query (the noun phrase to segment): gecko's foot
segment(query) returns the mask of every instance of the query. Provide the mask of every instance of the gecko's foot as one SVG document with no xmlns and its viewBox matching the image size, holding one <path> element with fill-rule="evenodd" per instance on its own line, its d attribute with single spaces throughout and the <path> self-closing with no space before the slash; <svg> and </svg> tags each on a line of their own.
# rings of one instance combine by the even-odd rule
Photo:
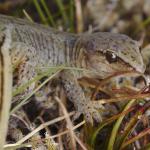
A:
<svg viewBox="0 0 150 150">
<path fill-rule="evenodd" d="M 93 120 L 98 121 L 96 122 L 101 122 L 102 120 L 101 114 L 99 110 L 103 110 L 105 108 L 100 104 L 97 102 L 99 101 L 88 101 L 87 103 L 79 107 L 78 106 L 78 111 L 74 117 L 74 118 L 78 118 L 82 113 L 84 115 L 86 122 L 91 123 L 93 126 Z"/>
</svg>

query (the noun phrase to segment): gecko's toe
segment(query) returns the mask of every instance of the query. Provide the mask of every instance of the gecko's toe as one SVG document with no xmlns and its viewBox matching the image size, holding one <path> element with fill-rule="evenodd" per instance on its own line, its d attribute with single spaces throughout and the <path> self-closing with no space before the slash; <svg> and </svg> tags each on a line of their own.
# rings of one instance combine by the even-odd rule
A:
<svg viewBox="0 0 150 150">
<path fill-rule="evenodd" d="M 86 112 L 85 117 L 86 122 L 91 123 L 89 124 L 93 125 L 93 118 L 90 112 Z"/>
<path fill-rule="evenodd" d="M 102 118 L 100 112 L 99 112 L 96 110 L 95 110 L 92 115 L 95 121 L 96 120 L 98 122 L 102 122 Z"/>
<path fill-rule="evenodd" d="M 77 120 L 80 116 L 82 113 L 77 111 L 76 111 L 74 116 L 73 117 L 73 121 Z"/>
<path fill-rule="evenodd" d="M 99 110 L 100 109 L 101 110 L 105 108 L 101 105 L 99 105 L 95 102 L 89 101 L 86 106 L 86 108 L 85 108 L 83 113 L 85 117 L 85 120 L 90 123 L 93 124 L 93 120 L 98 121 L 96 122 L 101 122 L 102 120 L 101 114 Z"/>
<path fill-rule="evenodd" d="M 106 108 L 100 103 L 98 102 L 100 101 L 92 101 L 92 104 L 95 109 L 99 109 L 104 110 Z"/>
</svg>

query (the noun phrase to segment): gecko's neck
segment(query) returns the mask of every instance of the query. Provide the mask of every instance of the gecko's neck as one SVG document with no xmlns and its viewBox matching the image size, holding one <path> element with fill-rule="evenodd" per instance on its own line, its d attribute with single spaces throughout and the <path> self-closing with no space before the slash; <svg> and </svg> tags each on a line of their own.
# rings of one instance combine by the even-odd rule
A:
<svg viewBox="0 0 150 150">
<path fill-rule="evenodd" d="M 77 53 L 75 45 L 76 44 L 77 36 L 73 34 L 65 33 L 62 34 L 62 32 L 58 32 L 57 34 L 54 34 L 53 38 L 56 38 L 52 41 L 54 41 L 52 44 L 53 48 L 51 49 L 54 49 L 54 52 L 52 52 L 54 57 L 52 58 L 56 59 L 52 61 L 55 62 L 52 64 L 57 65 L 64 65 L 68 67 L 76 67 L 77 60 L 76 55 Z"/>
</svg>

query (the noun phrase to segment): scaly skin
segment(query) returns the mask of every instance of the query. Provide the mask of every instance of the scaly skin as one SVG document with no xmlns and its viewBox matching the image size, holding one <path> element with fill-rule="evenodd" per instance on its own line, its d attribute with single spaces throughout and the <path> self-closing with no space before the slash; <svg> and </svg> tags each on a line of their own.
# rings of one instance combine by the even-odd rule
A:
<svg viewBox="0 0 150 150">
<path fill-rule="evenodd" d="M 17 87 L 27 82 L 33 78 L 37 73 L 35 68 L 47 67 L 60 65 L 62 64 L 69 67 L 76 67 L 85 69 L 90 70 L 90 72 L 82 71 L 84 72 L 70 71 L 63 70 L 60 76 L 65 90 L 68 97 L 74 104 L 79 114 L 82 113 L 85 115 L 86 120 L 92 123 L 94 117 L 98 121 L 101 119 L 97 109 L 102 107 L 93 102 L 85 98 L 84 93 L 82 89 L 79 85 L 77 81 L 78 78 L 85 76 L 92 78 L 99 78 L 103 79 L 119 71 L 125 71 L 136 70 L 140 72 L 144 72 L 145 68 L 139 49 L 138 43 L 127 36 L 119 34 L 108 33 L 102 32 L 90 34 L 76 35 L 57 31 L 51 28 L 45 27 L 41 25 L 30 23 L 24 20 L 1 15 L 0 16 L 0 35 L 6 37 L 5 39 L 10 38 L 11 43 L 10 46 L 10 53 L 12 64 L 19 70 Z M 26 93 L 31 92 L 34 88 L 34 84 L 32 84 Z M 10 35 L 8 38 L 8 34 Z"/>
</svg>

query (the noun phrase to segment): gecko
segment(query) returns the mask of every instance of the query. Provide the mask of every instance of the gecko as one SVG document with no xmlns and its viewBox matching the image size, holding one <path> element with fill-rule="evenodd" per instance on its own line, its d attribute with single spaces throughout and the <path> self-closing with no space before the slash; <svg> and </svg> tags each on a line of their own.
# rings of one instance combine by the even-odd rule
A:
<svg viewBox="0 0 150 150">
<path fill-rule="evenodd" d="M 114 33 L 104 32 L 100 32 L 89 34 L 87 33 L 78 35 L 73 33 L 61 32 L 49 27 L 35 23 L 30 22 L 25 20 L 3 15 L 0 15 L 0 40 L 3 39 L 2 44 L 3 46 L 9 38 L 10 43 L 9 48 L 9 52 L 11 59 L 12 66 L 16 66 L 18 71 L 17 86 L 23 85 L 37 75 L 36 67 L 48 67 L 60 65 L 64 65 L 67 67 L 73 67 L 82 68 L 90 71 L 88 72 L 83 70 L 82 72 L 69 70 L 63 70 L 60 74 L 60 78 L 66 95 L 70 101 L 72 101 L 77 112 L 77 115 L 84 114 L 86 122 L 93 122 L 93 120 L 100 121 L 101 117 L 98 110 L 103 107 L 95 101 L 91 101 L 90 98 L 86 98 L 84 92 L 82 88 L 78 83 L 78 79 L 82 77 L 95 78 L 103 79 L 109 76 L 114 74 L 119 71 L 129 71 L 134 70 L 142 73 L 145 71 L 145 67 L 139 48 L 139 43 L 126 35 Z M 35 87 L 34 82 L 26 91 L 25 93 L 31 92 Z M 15 88 L 16 86 L 12 87 Z"/>
</svg>

